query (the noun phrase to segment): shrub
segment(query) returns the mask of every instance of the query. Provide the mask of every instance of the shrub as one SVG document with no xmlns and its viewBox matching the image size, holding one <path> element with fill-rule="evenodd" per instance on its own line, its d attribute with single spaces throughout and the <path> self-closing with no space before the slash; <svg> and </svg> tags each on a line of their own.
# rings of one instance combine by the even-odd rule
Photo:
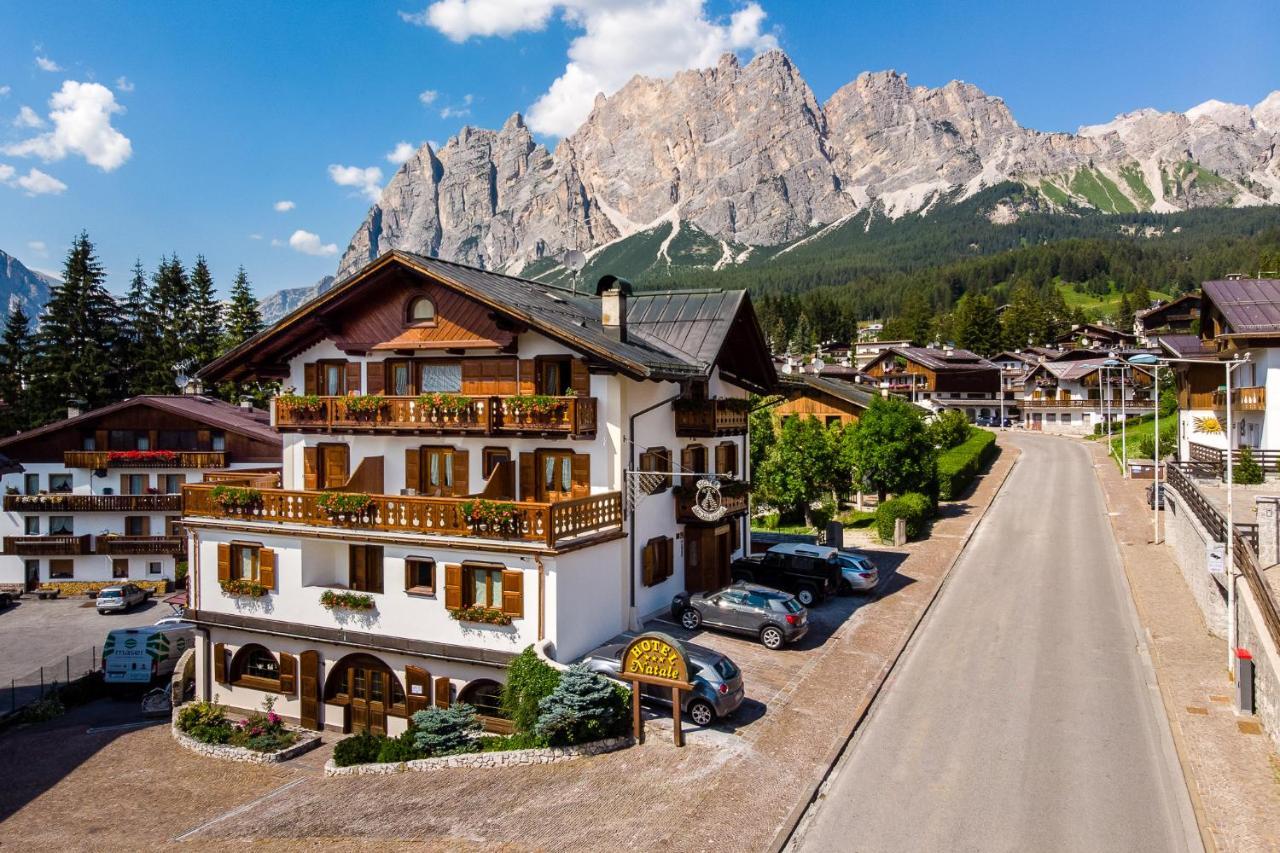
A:
<svg viewBox="0 0 1280 853">
<path fill-rule="evenodd" d="M 375 762 L 378 758 L 382 743 L 385 738 L 364 732 L 340 740 L 334 747 L 333 758 L 336 765 L 342 767 Z"/>
<path fill-rule="evenodd" d="M 506 682 L 502 695 L 502 708 L 519 732 L 532 732 L 538 720 L 540 702 L 555 691 L 561 680 L 560 672 L 553 668 L 538 656 L 532 646 L 528 646 L 508 665 Z"/>
<path fill-rule="evenodd" d="M 387 737 L 382 738 L 379 747 L 375 761 L 381 763 L 396 763 L 425 757 L 416 746 L 414 740 L 416 734 L 412 724 L 407 730 L 397 737 L 393 738 Z"/>
<path fill-rule="evenodd" d="M 564 673 L 554 691 L 539 703 L 540 714 L 534 732 L 543 737 L 553 746 L 569 745 L 597 740 L 621 734 L 625 730 L 628 719 L 628 691 L 615 685 L 607 679 L 577 664 Z"/>
<path fill-rule="evenodd" d="M 1264 480 L 1264 474 L 1261 467 L 1254 458 L 1250 447 L 1243 447 L 1240 452 L 1239 458 L 1234 463 L 1232 473 L 1233 482 L 1244 485 L 1261 484 Z"/>
<path fill-rule="evenodd" d="M 232 725 L 225 717 L 225 709 L 217 703 L 216 698 L 212 701 L 197 701 L 184 706 L 179 711 L 177 721 L 178 728 L 196 740 L 210 744 L 224 744 L 230 740 L 232 733 Z"/>
<path fill-rule="evenodd" d="M 276 696 L 268 696 L 263 703 L 263 710 L 252 712 L 245 719 L 231 726 L 226 743 L 262 752 L 273 752 L 290 746 L 297 742 L 298 734 L 285 728 L 283 719 L 273 711 Z"/>
<path fill-rule="evenodd" d="M 433 707 L 415 713 L 411 718 L 414 731 L 414 746 L 422 753 L 428 756 L 448 755 L 466 751 L 472 745 L 472 735 L 481 728 L 474 707 L 464 702 L 444 708 Z"/>
<path fill-rule="evenodd" d="M 56 690 L 53 694 L 27 705 L 21 712 L 20 719 L 24 722 L 32 723 L 50 720 L 62 715 L 66 710 Z"/>
<path fill-rule="evenodd" d="M 930 499 L 925 495 L 918 493 L 907 493 L 882 503 L 877 507 L 875 518 L 876 530 L 882 541 L 890 543 L 893 539 L 896 518 L 906 518 L 907 533 L 908 539 L 916 539 L 923 533 L 926 522 L 933 509 Z"/>
<path fill-rule="evenodd" d="M 928 436 L 936 446 L 944 450 L 960 445 L 968 439 L 972 430 L 966 416 L 959 410 L 950 409 L 939 412 L 927 428 Z"/>
<path fill-rule="evenodd" d="M 990 461 L 994 456 L 997 450 L 995 434 L 984 430 L 973 430 L 971 435 L 963 443 L 944 452 L 939 455 L 937 467 L 938 495 L 939 500 L 955 500 Z"/>
<path fill-rule="evenodd" d="M 544 748 L 549 745 L 546 739 L 532 732 L 517 732 L 509 735 L 479 738 L 479 744 L 482 752 L 498 752 L 512 750 L 539 748 Z"/>
</svg>

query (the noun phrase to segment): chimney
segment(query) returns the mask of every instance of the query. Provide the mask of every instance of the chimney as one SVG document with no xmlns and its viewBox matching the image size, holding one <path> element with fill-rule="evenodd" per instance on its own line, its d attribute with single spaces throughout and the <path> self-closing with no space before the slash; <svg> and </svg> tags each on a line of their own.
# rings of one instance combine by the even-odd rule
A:
<svg viewBox="0 0 1280 853">
<path fill-rule="evenodd" d="M 239 406 L 242 411 L 249 412 L 253 411 L 253 398 L 247 395 L 241 397 L 239 401 Z"/>
<path fill-rule="evenodd" d="M 601 294 L 601 322 L 606 332 L 620 341 L 626 341 L 626 322 L 627 296 L 623 289 L 615 285 Z"/>
<path fill-rule="evenodd" d="M 83 412 L 84 408 L 87 404 L 84 400 L 72 398 L 67 401 L 67 419 L 79 417 Z"/>
</svg>

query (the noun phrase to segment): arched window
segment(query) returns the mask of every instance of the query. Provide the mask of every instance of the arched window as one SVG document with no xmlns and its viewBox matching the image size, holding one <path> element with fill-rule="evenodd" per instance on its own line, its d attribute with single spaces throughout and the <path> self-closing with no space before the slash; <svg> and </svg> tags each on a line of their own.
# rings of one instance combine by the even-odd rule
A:
<svg viewBox="0 0 1280 853">
<path fill-rule="evenodd" d="M 232 661 L 231 672 L 231 679 L 233 683 L 244 678 L 278 681 L 280 676 L 279 671 L 279 663 L 275 656 L 265 647 L 255 644 L 250 644 L 241 648 L 235 655 Z"/>
<path fill-rule="evenodd" d="M 499 682 L 488 679 L 478 679 L 467 684 L 459 695 L 459 701 L 474 706 L 480 716 L 503 718 L 507 716 L 501 705 L 502 686 Z"/>
<path fill-rule="evenodd" d="M 408 323 L 433 323 L 436 318 L 436 311 L 433 301 L 425 296 L 419 296 L 409 302 L 406 319 Z"/>
</svg>

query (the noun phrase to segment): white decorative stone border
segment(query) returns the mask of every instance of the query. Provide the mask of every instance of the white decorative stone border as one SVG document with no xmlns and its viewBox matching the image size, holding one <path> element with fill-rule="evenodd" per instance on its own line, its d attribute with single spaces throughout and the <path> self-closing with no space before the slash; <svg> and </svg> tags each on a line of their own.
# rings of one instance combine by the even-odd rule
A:
<svg viewBox="0 0 1280 853">
<path fill-rule="evenodd" d="M 223 760 L 246 763 L 265 764 L 277 763 L 289 760 L 318 747 L 321 743 L 321 734 L 315 731 L 290 729 L 299 735 L 299 741 L 286 749 L 270 753 L 265 753 L 242 747 L 224 744 L 209 744 L 196 740 L 177 728 L 176 724 L 171 724 L 171 732 L 175 740 L 184 748 L 205 756 Z"/>
<path fill-rule="evenodd" d="M 633 739 L 627 736 L 605 739 L 568 747 L 537 748 L 497 752 L 473 753 L 392 763 L 375 763 L 338 767 L 331 758 L 324 766 L 324 776 L 389 775 L 404 772 L 424 772 L 452 768 L 481 768 L 558 763 L 584 757 L 616 751 L 632 745 Z"/>
</svg>

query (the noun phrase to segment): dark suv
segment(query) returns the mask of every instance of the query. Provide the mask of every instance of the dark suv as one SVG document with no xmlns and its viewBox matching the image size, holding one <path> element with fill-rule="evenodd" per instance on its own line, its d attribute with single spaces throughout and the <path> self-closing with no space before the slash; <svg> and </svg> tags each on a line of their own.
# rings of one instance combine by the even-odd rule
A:
<svg viewBox="0 0 1280 853">
<path fill-rule="evenodd" d="M 839 592 L 842 577 L 838 548 L 792 542 L 772 546 L 764 555 L 756 555 L 736 560 L 731 564 L 731 576 L 734 581 L 746 581 L 794 593 L 802 605 L 810 607 Z"/>
</svg>

